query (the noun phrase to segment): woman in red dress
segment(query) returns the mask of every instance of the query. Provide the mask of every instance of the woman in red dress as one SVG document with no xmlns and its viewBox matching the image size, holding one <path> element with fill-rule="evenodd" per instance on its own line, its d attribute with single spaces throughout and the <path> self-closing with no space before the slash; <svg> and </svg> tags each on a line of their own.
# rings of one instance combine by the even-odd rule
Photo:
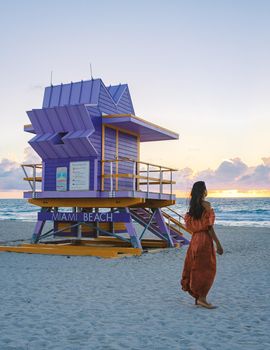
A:
<svg viewBox="0 0 270 350">
<path fill-rule="evenodd" d="M 215 232 L 213 226 L 215 219 L 215 214 L 209 202 L 205 201 L 205 197 L 207 196 L 207 191 L 205 183 L 202 181 L 198 181 L 193 185 L 189 207 L 189 211 L 185 214 L 185 224 L 188 229 L 193 232 L 192 237 L 185 260 L 181 283 L 183 290 L 188 292 L 191 296 L 195 298 L 195 304 L 208 308 L 214 308 L 214 306 L 208 302 L 206 298 L 215 278 L 216 270 L 216 255 L 213 242 L 214 241 L 216 245 L 216 250 L 218 254 L 223 255 L 223 249 Z"/>
</svg>

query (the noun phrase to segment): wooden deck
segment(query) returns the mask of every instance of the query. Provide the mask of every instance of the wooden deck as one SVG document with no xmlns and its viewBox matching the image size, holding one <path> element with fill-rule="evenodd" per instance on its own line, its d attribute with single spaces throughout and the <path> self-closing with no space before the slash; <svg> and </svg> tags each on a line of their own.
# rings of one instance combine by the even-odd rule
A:
<svg viewBox="0 0 270 350">
<path fill-rule="evenodd" d="M 118 197 L 110 198 L 112 197 L 102 198 L 82 198 L 78 197 L 74 198 L 51 198 L 47 197 L 43 198 L 34 198 L 28 197 L 28 202 L 34 205 L 41 207 L 71 207 L 94 208 L 110 208 L 114 207 L 119 208 L 131 207 L 160 208 L 175 204 L 175 199 L 143 198 L 135 195 L 135 197 Z"/>
</svg>

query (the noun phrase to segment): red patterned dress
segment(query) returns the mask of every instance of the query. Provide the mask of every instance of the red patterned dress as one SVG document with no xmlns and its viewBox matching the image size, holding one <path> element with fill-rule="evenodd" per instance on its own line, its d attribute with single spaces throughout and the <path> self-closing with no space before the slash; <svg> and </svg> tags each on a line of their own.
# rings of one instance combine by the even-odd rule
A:
<svg viewBox="0 0 270 350">
<path fill-rule="evenodd" d="M 188 292 L 195 298 L 202 297 L 206 297 L 213 283 L 216 272 L 216 255 L 212 238 L 208 232 L 210 226 L 214 225 L 215 217 L 214 210 L 211 208 L 207 210 L 205 209 L 202 215 L 201 219 L 194 219 L 187 213 L 185 216 L 185 223 L 187 228 L 193 232 L 190 244 L 187 253 L 182 274 L 181 284 L 183 290 Z"/>
</svg>

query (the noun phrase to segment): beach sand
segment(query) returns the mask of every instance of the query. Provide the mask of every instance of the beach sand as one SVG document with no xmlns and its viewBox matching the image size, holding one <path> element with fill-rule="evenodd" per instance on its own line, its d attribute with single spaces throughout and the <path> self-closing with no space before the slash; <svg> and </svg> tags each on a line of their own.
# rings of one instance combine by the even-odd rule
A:
<svg viewBox="0 0 270 350">
<path fill-rule="evenodd" d="M 270 228 L 225 227 L 217 226 L 216 230 L 224 247 L 225 255 L 217 257 L 218 270 L 214 285 L 209 294 L 209 301 L 218 306 L 217 310 L 209 310 L 194 306 L 193 298 L 180 290 L 179 281 L 187 248 L 165 250 L 158 253 L 114 260 L 105 260 L 92 257 L 71 257 L 6 253 L 0 253 L 0 301 L 0 349 L 32 350 L 47 349 L 60 350 L 95 349 L 184 349 L 197 350 L 204 349 L 257 350 L 270 348 L 269 323 L 270 308 L 269 304 Z M 23 238 L 30 238 L 34 223 L 0 221 L 0 240 Z"/>
</svg>

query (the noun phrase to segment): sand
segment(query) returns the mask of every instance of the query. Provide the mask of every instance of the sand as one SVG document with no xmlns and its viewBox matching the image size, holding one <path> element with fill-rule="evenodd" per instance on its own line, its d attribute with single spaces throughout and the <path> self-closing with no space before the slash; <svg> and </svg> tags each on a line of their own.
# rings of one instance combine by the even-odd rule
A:
<svg viewBox="0 0 270 350">
<path fill-rule="evenodd" d="M 57 349 L 71 350 L 84 349 L 189 349 L 195 350 L 204 349 L 257 350 L 270 348 L 269 323 L 270 308 L 269 303 L 270 228 L 216 227 L 217 232 L 223 244 L 225 253 L 217 259 L 218 266 L 217 277 L 208 299 L 219 307 L 213 311 L 194 306 L 191 297 L 179 289 L 179 278 L 183 264 L 186 248 L 168 250 L 158 253 L 114 260 L 105 260 L 92 257 L 72 257 L 32 255 L 11 253 L 0 253 L 0 301 L 0 350 L 14 349 L 18 350 Z M 0 221 L 0 239 L 30 237 L 33 227 L 33 223 Z"/>
</svg>

